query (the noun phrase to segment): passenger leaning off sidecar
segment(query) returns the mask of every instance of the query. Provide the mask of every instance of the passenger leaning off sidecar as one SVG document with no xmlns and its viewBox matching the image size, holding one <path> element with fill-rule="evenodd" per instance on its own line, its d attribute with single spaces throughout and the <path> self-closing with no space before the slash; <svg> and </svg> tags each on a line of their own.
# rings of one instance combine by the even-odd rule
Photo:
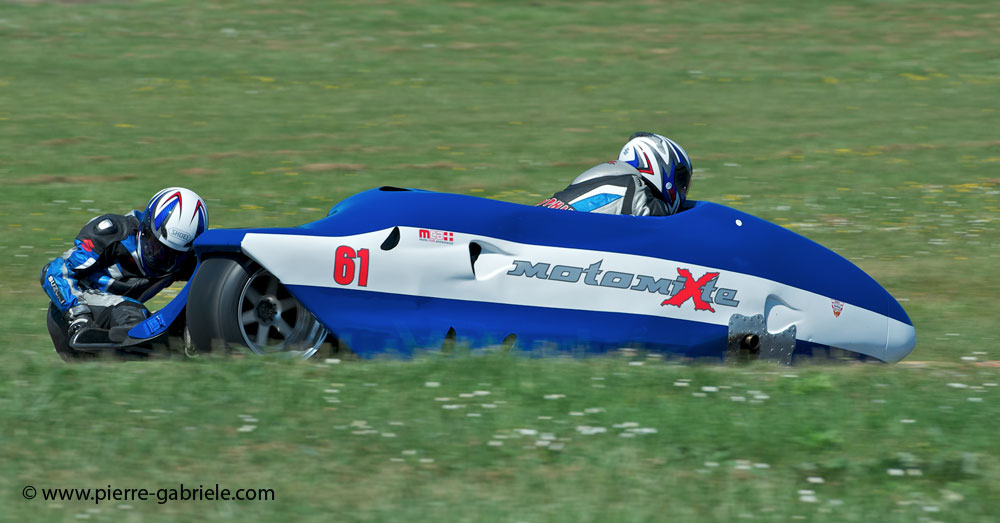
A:
<svg viewBox="0 0 1000 523">
<path fill-rule="evenodd" d="M 186 281 L 194 271 L 195 259 L 191 252 L 194 239 L 208 228 L 208 214 L 204 201 L 191 190 L 174 187 L 160 191 L 150 200 L 143 213 L 135 210 L 125 215 L 101 215 L 90 220 L 75 238 L 73 247 L 43 267 L 41 274 L 41 285 L 51 301 L 47 324 L 51 336 L 64 358 L 72 356 L 73 352 L 64 352 L 79 338 L 102 339 L 112 327 L 131 327 L 148 317 L 148 310 L 141 304 L 175 281 Z"/>
<path fill-rule="evenodd" d="M 565 189 L 537 205 L 551 208 L 600 213 L 645 216 L 657 216 L 672 215 L 680 210 L 686 198 L 693 170 L 692 164 L 686 152 L 675 142 L 661 135 L 643 132 L 633 134 L 620 152 L 618 160 L 600 164 L 582 173 Z"/>
</svg>

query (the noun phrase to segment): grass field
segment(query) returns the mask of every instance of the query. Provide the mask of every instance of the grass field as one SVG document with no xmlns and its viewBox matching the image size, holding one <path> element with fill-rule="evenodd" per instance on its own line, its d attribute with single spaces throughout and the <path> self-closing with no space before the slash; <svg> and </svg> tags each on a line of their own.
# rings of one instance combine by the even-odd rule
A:
<svg viewBox="0 0 1000 523">
<path fill-rule="evenodd" d="M 1000 9 L 988 2 L 696 2 L 297 2 L 0 2 L 0 247 L 7 253 L 0 265 L 0 520 L 179 520 L 678 521 L 784 520 L 846 521 L 993 521 L 1000 510 L 997 369 L 996 297 L 1000 291 Z M 909 365 L 815 368 L 681 366 L 637 356 L 574 360 L 487 356 L 306 364 L 248 359 L 65 366 L 54 353 L 45 330 L 38 269 L 65 249 L 84 221 L 99 213 L 128 211 L 168 184 L 188 186 L 207 198 L 213 227 L 297 225 L 315 219 L 349 194 L 380 185 L 418 187 L 534 204 L 590 166 L 612 157 L 635 130 L 661 131 L 686 147 L 697 168 L 690 197 L 727 204 L 802 233 L 853 260 L 899 298 L 916 325 L 918 342 Z M 25 500 L 21 488 L 172 488 L 182 483 L 274 489 L 273 502 L 93 502 Z"/>
</svg>

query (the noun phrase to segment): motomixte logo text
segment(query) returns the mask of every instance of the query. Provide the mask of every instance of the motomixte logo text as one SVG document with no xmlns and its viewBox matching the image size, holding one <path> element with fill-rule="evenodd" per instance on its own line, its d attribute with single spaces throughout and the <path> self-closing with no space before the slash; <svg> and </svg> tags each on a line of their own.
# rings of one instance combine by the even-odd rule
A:
<svg viewBox="0 0 1000 523">
<path fill-rule="evenodd" d="M 695 310 L 715 311 L 711 304 L 734 307 L 740 303 L 736 300 L 737 290 L 716 286 L 719 276 L 719 272 L 709 272 L 695 279 L 688 269 L 677 267 L 678 277 L 674 279 L 600 269 L 603 260 L 592 263 L 587 268 L 564 265 L 552 265 L 548 263 L 535 263 L 525 260 L 515 260 L 513 268 L 505 274 L 512 276 L 519 276 L 571 283 L 582 282 L 587 285 L 642 291 L 671 296 L 660 304 L 678 306 L 689 300 L 693 301 Z"/>
</svg>

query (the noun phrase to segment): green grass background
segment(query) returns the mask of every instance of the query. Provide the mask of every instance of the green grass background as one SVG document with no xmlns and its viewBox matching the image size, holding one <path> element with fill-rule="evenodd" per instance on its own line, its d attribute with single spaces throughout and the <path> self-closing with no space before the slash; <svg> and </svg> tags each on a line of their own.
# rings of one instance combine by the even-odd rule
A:
<svg viewBox="0 0 1000 523">
<path fill-rule="evenodd" d="M 0 262 L 0 520 L 227 519 L 577 521 L 719 520 L 992 521 L 999 510 L 996 368 L 977 365 L 996 358 L 1000 247 L 1000 11 L 992 2 L 773 2 L 763 2 L 192 2 L 0 2 L 0 246 L 6 254 Z M 183 184 L 206 197 L 214 227 L 281 226 L 310 222 L 347 195 L 379 185 L 418 187 L 534 204 L 593 164 L 611 158 L 635 130 L 662 132 L 685 146 L 697 167 L 690 196 L 733 206 L 806 235 L 856 262 L 899 298 L 917 327 L 916 365 L 803 369 L 686 367 L 628 357 L 563 361 L 486 356 L 320 365 L 250 360 L 65 366 L 51 348 L 42 320 L 47 301 L 37 284 L 39 267 L 62 252 L 90 216 L 140 207 L 160 187 Z M 181 482 L 274 488 L 278 500 L 270 503 L 58 503 L 22 499 L 21 487 L 170 487 Z"/>
</svg>

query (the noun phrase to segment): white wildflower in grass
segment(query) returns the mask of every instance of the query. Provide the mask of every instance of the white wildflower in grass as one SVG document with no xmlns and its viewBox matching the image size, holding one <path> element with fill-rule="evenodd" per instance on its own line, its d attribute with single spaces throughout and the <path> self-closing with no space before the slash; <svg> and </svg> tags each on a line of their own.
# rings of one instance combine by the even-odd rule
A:
<svg viewBox="0 0 1000 523">
<path fill-rule="evenodd" d="M 646 434 L 653 434 L 657 433 L 657 429 L 649 427 L 638 427 L 636 428 L 632 428 L 628 429 L 628 432 L 635 434 L 641 435 Z"/>
<path fill-rule="evenodd" d="M 487 403 L 485 404 L 484 404 L 479 405 L 483 408 L 489 409 L 493 409 L 497 407 L 497 405 L 492 403 Z"/>
<path fill-rule="evenodd" d="M 601 381 L 604 380 L 604 377 L 591 377 L 591 380 L 597 381 Z"/>
<path fill-rule="evenodd" d="M 409 450 L 404 450 L 400 453 L 403 455 L 416 455 L 417 453 L 417 451 L 412 449 L 407 449 Z"/>
<path fill-rule="evenodd" d="M 503 442 L 502 441 L 494 440 L 490 440 L 487 444 L 488 446 L 497 447 L 502 446 Z"/>
<path fill-rule="evenodd" d="M 395 433 L 387 432 L 383 432 L 379 434 L 382 435 L 380 436 L 387 438 L 395 438 L 396 436 L 396 434 Z"/>
<path fill-rule="evenodd" d="M 325 364 L 330 365 L 335 365 L 341 363 L 341 360 L 336 358 L 326 358 L 324 361 Z"/>
<path fill-rule="evenodd" d="M 761 401 L 765 400 L 770 399 L 770 396 L 766 394 L 762 393 L 758 394 L 756 394 L 752 397 L 756 400 L 760 400 Z"/>
<path fill-rule="evenodd" d="M 736 402 L 745 402 L 746 400 L 747 399 L 743 396 L 732 396 L 731 395 L 730 400 Z"/>
<path fill-rule="evenodd" d="M 623 432 L 619 434 L 619 437 L 630 438 L 634 438 L 635 436 L 635 434 L 630 432 Z"/>
<path fill-rule="evenodd" d="M 389 421 L 388 424 L 394 426 L 404 426 L 405 424 L 405 422 L 399 421 Z"/>
<path fill-rule="evenodd" d="M 991 382 L 989 383 L 983 383 L 983 386 L 986 387 L 997 387 L 997 383 L 993 383 Z"/>
<path fill-rule="evenodd" d="M 912 419 L 901 419 L 900 422 L 904 424 L 911 424 L 916 423 L 916 420 Z"/>
<path fill-rule="evenodd" d="M 769 469 L 770 465 L 766 463 L 755 463 L 752 465 L 756 468 L 761 469 Z"/>
<path fill-rule="evenodd" d="M 963 361 L 977 361 L 978 359 L 977 357 L 973 356 L 964 356 L 960 358 Z"/>
<path fill-rule="evenodd" d="M 538 420 L 547 421 L 552 420 L 552 417 L 550 416 L 538 416 L 537 418 Z"/>
<path fill-rule="evenodd" d="M 707 397 L 707 394 L 703 392 L 693 392 L 692 395 L 694 397 Z"/>
<path fill-rule="evenodd" d="M 702 464 L 706 467 L 711 468 L 719 467 L 719 462 L 709 461 Z"/>
<path fill-rule="evenodd" d="M 425 387 L 432 388 L 436 388 L 440 387 L 440 383 L 439 382 L 431 381 L 427 381 L 429 382 L 425 382 Z"/>
<path fill-rule="evenodd" d="M 947 385 L 948 387 L 957 388 L 963 389 L 968 387 L 969 386 L 963 383 L 948 383 Z"/>
<path fill-rule="evenodd" d="M 445 402 L 450 401 L 453 399 L 449 397 L 437 397 L 436 396 L 435 401 L 441 402 Z"/>
<path fill-rule="evenodd" d="M 563 394 L 548 394 L 544 396 L 544 399 L 548 400 L 552 400 L 561 399 L 567 397 Z"/>
<path fill-rule="evenodd" d="M 442 405 L 442 408 L 446 410 L 454 410 L 464 408 L 464 405 L 458 404 L 444 404 L 446 405 Z"/>
<path fill-rule="evenodd" d="M 705 392 L 716 392 L 719 390 L 718 387 L 712 386 L 703 386 L 702 385 L 701 390 Z"/>
<path fill-rule="evenodd" d="M 689 382 L 685 381 L 676 381 L 672 384 L 677 387 L 686 387 L 690 385 Z"/>
<path fill-rule="evenodd" d="M 476 396 L 472 393 L 460 393 L 459 396 L 461 398 L 472 398 Z"/>
<path fill-rule="evenodd" d="M 622 423 L 613 425 L 613 428 L 617 428 L 622 429 L 628 428 L 639 427 L 639 424 L 635 422 L 626 422 Z"/>
<path fill-rule="evenodd" d="M 364 420 L 356 420 L 351 422 L 350 426 L 353 427 L 361 428 L 366 427 L 368 426 L 368 422 Z"/>
<path fill-rule="evenodd" d="M 238 428 L 237 431 L 243 433 L 250 432 L 254 431 L 257 427 L 254 425 L 243 425 Z"/>
<path fill-rule="evenodd" d="M 465 415 L 468 417 L 481 417 L 481 414 L 479 413 L 469 413 Z"/>
<path fill-rule="evenodd" d="M 325 401 L 329 403 L 340 403 L 340 400 L 336 397 L 324 397 Z"/>
<path fill-rule="evenodd" d="M 363 386 L 368 387 L 377 387 L 377 383 L 369 382 L 367 382 L 363 384 Z"/>
<path fill-rule="evenodd" d="M 556 438 L 554 434 L 552 433 L 543 433 L 539 435 L 539 438 L 543 440 L 555 440 Z"/>
<path fill-rule="evenodd" d="M 491 392 L 490 391 L 482 390 L 477 390 L 472 393 L 475 396 L 486 396 L 491 394 Z"/>
<path fill-rule="evenodd" d="M 751 470 L 751 465 L 748 460 L 737 460 L 735 463 L 733 468 L 737 470 Z"/>
<path fill-rule="evenodd" d="M 817 476 L 807 477 L 807 481 L 812 484 L 822 484 L 825 482 L 823 478 Z"/>
<path fill-rule="evenodd" d="M 547 447 L 551 450 L 555 451 L 559 451 L 563 449 L 565 445 L 559 442 L 555 442 Z"/>
<path fill-rule="evenodd" d="M 793 379 L 798 377 L 798 375 L 796 374 L 784 374 L 780 377 Z"/>
<path fill-rule="evenodd" d="M 425 464 L 429 464 L 434 462 L 434 459 L 430 458 L 421 458 L 420 457 L 419 462 Z"/>
<path fill-rule="evenodd" d="M 536 440 L 535 445 L 537 447 L 543 447 L 547 446 L 551 444 L 551 440 Z"/>
<path fill-rule="evenodd" d="M 584 413 L 582 412 L 576 411 L 573 411 L 569 412 L 570 417 L 571 416 L 584 416 Z"/>
<path fill-rule="evenodd" d="M 590 407 L 592 408 L 588 408 L 584 409 L 584 412 L 588 414 L 593 414 L 603 412 L 605 411 L 605 409 L 600 407 Z"/>
<path fill-rule="evenodd" d="M 641 361 L 632 361 L 627 364 L 630 366 L 643 366 L 645 362 Z"/>
<path fill-rule="evenodd" d="M 606 433 L 607 431 L 606 427 L 590 426 L 583 425 L 575 427 L 577 431 L 583 435 L 593 435 L 597 434 Z"/>
<path fill-rule="evenodd" d="M 970 402 L 981 402 L 984 400 L 980 397 L 970 397 L 966 399 Z"/>
<path fill-rule="evenodd" d="M 392 462 L 405 462 L 405 460 L 401 458 L 398 458 L 394 457 L 389 459 Z"/>
<path fill-rule="evenodd" d="M 324 389 L 324 391 L 322 392 L 329 394 L 335 394 L 339 393 L 339 389 Z"/>
<path fill-rule="evenodd" d="M 906 473 L 903 469 L 893 468 L 888 468 L 887 471 L 888 475 L 893 476 L 902 476 Z"/>
<path fill-rule="evenodd" d="M 522 435 L 527 436 L 533 436 L 538 434 L 538 431 L 533 429 L 516 429 L 516 432 Z"/>
<path fill-rule="evenodd" d="M 939 507 L 931 505 L 927 505 L 929 506 L 924 506 L 923 505 L 922 510 L 929 513 L 934 513 L 939 512 Z"/>
</svg>

